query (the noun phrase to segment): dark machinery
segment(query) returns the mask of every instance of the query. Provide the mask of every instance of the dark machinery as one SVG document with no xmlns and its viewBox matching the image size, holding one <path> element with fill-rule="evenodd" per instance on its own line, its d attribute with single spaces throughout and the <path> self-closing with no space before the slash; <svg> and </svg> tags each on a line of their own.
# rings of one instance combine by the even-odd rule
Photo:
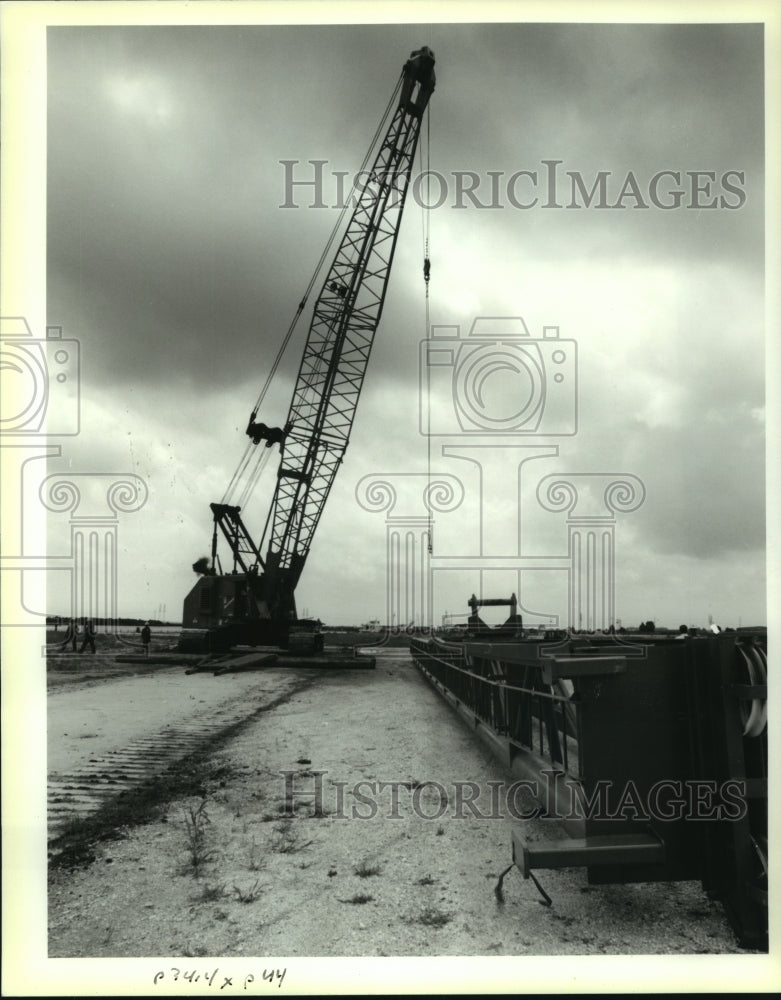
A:
<svg viewBox="0 0 781 1000">
<path fill-rule="evenodd" d="M 355 207 L 317 298 L 286 421 L 283 427 L 271 427 L 257 421 L 258 405 L 253 408 L 246 432 L 251 441 L 222 503 L 211 503 L 214 525 L 211 562 L 204 558 L 192 567 L 202 576 L 184 600 L 182 651 L 222 651 L 235 644 L 268 644 L 317 649 L 317 630 L 297 621 L 294 593 L 304 567 L 319 520 L 346 449 L 386 291 L 424 111 L 435 86 L 434 54 L 426 46 L 412 53 L 403 69 L 390 103 L 365 160 L 375 154 L 369 169 L 360 172 L 365 182 L 354 198 Z M 275 489 L 261 543 L 255 543 L 240 514 L 258 467 L 252 454 L 263 441 L 262 455 L 278 444 L 280 456 Z M 227 542 L 232 555 L 232 570 L 223 574 L 216 549 L 220 533 Z M 306 294 L 299 306 L 294 323 L 306 304 Z M 382 135 L 383 122 L 391 115 L 390 123 Z M 238 492 L 243 478 L 248 480 L 243 492 Z M 229 502 L 238 494 L 242 503 Z"/>
<path fill-rule="evenodd" d="M 478 599 L 473 593 L 468 602 L 471 612 L 468 618 L 467 626 L 470 635 L 489 634 L 495 639 L 501 636 L 518 637 L 522 634 L 523 624 L 522 618 L 517 611 L 517 596 L 513 593 L 509 599 L 495 598 L 486 598 Z M 492 629 L 480 618 L 478 608 L 488 606 L 509 606 L 510 610 L 509 616 L 505 623 L 497 629 Z"/>
<path fill-rule="evenodd" d="M 508 642 L 500 633 L 466 637 L 460 642 L 411 639 L 412 657 L 425 676 L 499 758 L 528 794 L 528 804 L 515 802 L 512 861 L 526 879 L 541 869 L 584 867 L 590 884 L 698 880 L 710 897 L 721 902 L 743 948 L 768 949 L 768 815 L 767 634 L 763 628 L 718 634 L 680 635 L 547 633 Z"/>
</svg>

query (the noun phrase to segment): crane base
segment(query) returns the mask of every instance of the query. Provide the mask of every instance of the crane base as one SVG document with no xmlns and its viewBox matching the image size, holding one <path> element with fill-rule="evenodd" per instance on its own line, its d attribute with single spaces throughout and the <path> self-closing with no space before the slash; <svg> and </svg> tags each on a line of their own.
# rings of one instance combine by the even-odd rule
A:
<svg viewBox="0 0 781 1000">
<path fill-rule="evenodd" d="M 229 651 L 231 644 L 231 639 L 230 635 L 219 630 L 201 629 L 188 629 L 181 632 L 177 643 L 177 652 L 184 653 L 206 654 L 213 653 L 224 653 Z"/>
</svg>

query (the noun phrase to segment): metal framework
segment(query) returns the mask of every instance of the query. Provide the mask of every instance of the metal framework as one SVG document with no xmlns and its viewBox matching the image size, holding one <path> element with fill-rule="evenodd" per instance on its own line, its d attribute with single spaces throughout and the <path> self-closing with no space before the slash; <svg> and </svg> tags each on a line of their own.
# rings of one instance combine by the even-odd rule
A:
<svg viewBox="0 0 781 1000">
<path fill-rule="evenodd" d="M 317 299 L 284 430 L 277 481 L 264 536 L 271 527 L 264 561 L 246 530 L 234 506 L 212 504 L 215 520 L 233 550 L 234 560 L 246 572 L 246 554 L 263 568 L 263 593 L 273 616 L 284 620 L 294 614 L 293 595 L 333 482 L 346 450 L 374 338 L 380 320 L 423 115 L 435 83 L 433 53 L 425 48 L 413 53 L 403 68 L 398 106 L 356 197 L 355 207 Z"/>
<path fill-rule="evenodd" d="M 766 950 L 768 926 L 768 844 L 767 667 L 766 636 L 750 631 L 678 640 L 665 637 L 580 637 L 546 640 L 453 642 L 410 640 L 415 664 L 514 775 L 538 790 L 541 814 L 556 819 L 568 837 L 542 841 L 520 824 L 513 828 L 513 861 L 526 878 L 536 869 L 585 866 L 591 884 L 699 879 L 707 893 L 720 900 L 742 946 Z"/>
<path fill-rule="evenodd" d="M 225 504 L 212 503 L 210 506 L 214 515 L 215 526 L 212 545 L 212 560 L 214 565 L 216 561 L 217 537 L 217 527 L 219 527 L 230 547 L 234 558 L 234 567 L 239 566 L 243 573 L 255 572 L 258 566 L 262 565 L 262 560 L 258 549 L 242 520 L 239 507 Z"/>
</svg>

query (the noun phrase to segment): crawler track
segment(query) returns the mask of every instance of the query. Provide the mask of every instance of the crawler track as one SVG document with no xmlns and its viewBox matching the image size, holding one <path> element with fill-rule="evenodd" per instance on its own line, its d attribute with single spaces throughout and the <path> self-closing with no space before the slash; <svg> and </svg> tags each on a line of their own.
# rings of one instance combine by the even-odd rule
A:
<svg viewBox="0 0 781 1000">
<path fill-rule="evenodd" d="M 212 746 L 223 738 L 237 733 L 243 726 L 267 711 L 272 710 L 312 683 L 313 676 L 300 676 L 294 685 L 261 705 L 238 702 L 232 711 L 221 711 L 218 717 L 211 720 L 192 718 L 164 728 L 155 734 L 141 736 L 130 741 L 126 746 L 89 757 L 83 764 L 67 772 L 49 775 L 47 791 L 47 832 L 50 854 L 56 853 L 56 841 L 72 822 L 96 817 L 104 808 L 170 772 L 186 758 Z"/>
<path fill-rule="evenodd" d="M 166 771 L 169 767 L 197 749 L 232 725 L 222 720 L 218 723 L 195 723 L 165 730 L 156 736 L 138 739 L 120 750 L 112 750 L 101 756 L 90 758 L 86 764 L 69 774 L 49 777 L 47 799 L 49 840 L 55 838 L 67 822 L 75 818 L 83 818 L 95 813 L 111 799 Z"/>
</svg>

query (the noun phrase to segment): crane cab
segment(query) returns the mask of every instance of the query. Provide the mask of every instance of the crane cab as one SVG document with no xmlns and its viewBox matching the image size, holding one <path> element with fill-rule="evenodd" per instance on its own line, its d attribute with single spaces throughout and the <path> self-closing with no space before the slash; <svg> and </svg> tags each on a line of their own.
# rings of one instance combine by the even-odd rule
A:
<svg viewBox="0 0 781 1000">
<path fill-rule="evenodd" d="M 258 595 L 258 578 L 256 574 L 234 573 L 222 575 L 203 575 L 196 583 L 184 600 L 183 613 L 183 629 L 179 642 L 179 650 L 185 652 L 210 652 L 227 651 L 232 645 L 253 644 L 278 641 L 278 630 L 271 621 L 267 605 Z"/>
</svg>

